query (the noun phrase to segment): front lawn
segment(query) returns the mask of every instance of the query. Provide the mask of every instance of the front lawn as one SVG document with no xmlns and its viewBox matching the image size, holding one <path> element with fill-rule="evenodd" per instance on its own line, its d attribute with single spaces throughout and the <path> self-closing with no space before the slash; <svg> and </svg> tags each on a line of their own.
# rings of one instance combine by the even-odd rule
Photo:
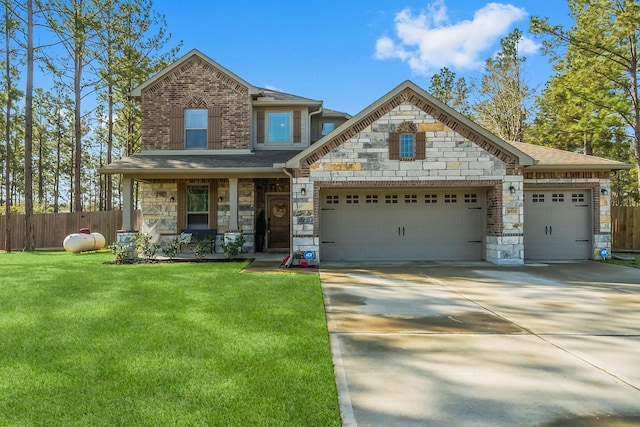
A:
<svg viewBox="0 0 640 427">
<path fill-rule="evenodd" d="M 0 425 L 31 426 L 214 426 L 340 426 L 340 418 L 320 285 L 318 275 L 239 273 L 246 262 L 121 265 L 104 264 L 114 258 L 110 253 L 77 255 L 61 252 L 0 254 Z"/>
<path fill-rule="evenodd" d="M 639 254 L 635 253 L 617 252 L 613 253 L 611 257 L 607 258 L 605 262 L 629 267 L 640 268 Z"/>
</svg>

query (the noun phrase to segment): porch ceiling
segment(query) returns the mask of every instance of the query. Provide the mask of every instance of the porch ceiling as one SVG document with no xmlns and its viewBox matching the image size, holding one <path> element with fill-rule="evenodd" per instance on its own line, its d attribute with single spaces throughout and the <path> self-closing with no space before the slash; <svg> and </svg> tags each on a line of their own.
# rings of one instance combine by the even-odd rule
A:
<svg viewBox="0 0 640 427">
<path fill-rule="evenodd" d="M 190 175 L 205 175 L 264 176 L 285 175 L 282 171 L 283 164 L 299 152 L 295 150 L 271 150 L 267 151 L 256 151 L 244 154 L 217 154 L 207 155 L 173 154 L 169 155 L 161 154 L 136 154 L 113 162 L 99 169 L 100 174 L 120 174 L 132 176 L 139 176 L 178 175 L 182 177 Z"/>
</svg>

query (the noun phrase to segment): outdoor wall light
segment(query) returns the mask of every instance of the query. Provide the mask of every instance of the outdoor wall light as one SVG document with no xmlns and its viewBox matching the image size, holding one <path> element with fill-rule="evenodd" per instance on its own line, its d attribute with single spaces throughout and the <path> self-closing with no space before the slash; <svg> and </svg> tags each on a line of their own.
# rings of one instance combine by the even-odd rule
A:
<svg viewBox="0 0 640 427">
<path fill-rule="evenodd" d="M 301 191 L 301 193 L 303 196 L 306 195 L 306 188 L 302 188 Z"/>
<path fill-rule="evenodd" d="M 223 197 L 221 196 L 219 196 L 218 199 L 219 202 L 222 202 L 223 201 Z"/>
<path fill-rule="evenodd" d="M 175 197 L 173 196 L 171 196 L 169 200 L 171 202 L 169 203 L 174 203 L 175 201 Z"/>
<path fill-rule="evenodd" d="M 603 188 L 601 190 L 601 194 L 603 195 L 607 195 L 608 192 L 607 189 Z"/>
<path fill-rule="evenodd" d="M 514 186 L 510 186 L 509 189 L 510 193 L 513 194 L 516 192 L 516 188 Z"/>
</svg>

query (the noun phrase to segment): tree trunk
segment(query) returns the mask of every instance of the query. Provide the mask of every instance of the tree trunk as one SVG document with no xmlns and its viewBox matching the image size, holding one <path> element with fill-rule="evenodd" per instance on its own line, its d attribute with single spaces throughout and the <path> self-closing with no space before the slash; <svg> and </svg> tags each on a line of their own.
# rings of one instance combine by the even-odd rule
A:
<svg viewBox="0 0 640 427">
<path fill-rule="evenodd" d="M 27 71 L 25 101 L 25 163 L 24 168 L 25 178 L 25 251 L 33 251 L 35 248 L 33 224 L 33 162 L 32 158 L 33 140 L 33 39 L 33 19 L 32 0 L 27 0 Z"/>
<path fill-rule="evenodd" d="M 5 217 L 6 221 L 5 236 L 5 250 L 11 253 L 11 235 L 10 224 L 12 197 L 11 196 L 11 159 L 12 155 L 11 144 L 11 111 L 12 105 L 10 94 L 7 98 L 5 121 L 6 161 L 5 174 L 5 190 L 6 194 L 5 201 Z M 5 4 L 5 35 L 6 69 L 6 80 L 7 92 L 9 95 L 12 84 L 11 79 L 10 42 L 9 15 L 9 3 Z"/>
</svg>

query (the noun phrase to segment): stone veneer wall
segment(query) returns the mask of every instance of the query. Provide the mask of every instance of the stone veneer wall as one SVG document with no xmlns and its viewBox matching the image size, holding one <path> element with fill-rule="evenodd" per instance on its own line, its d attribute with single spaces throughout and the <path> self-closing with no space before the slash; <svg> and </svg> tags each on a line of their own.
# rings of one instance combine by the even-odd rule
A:
<svg viewBox="0 0 640 427">
<path fill-rule="evenodd" d="M 142 96 L 142 150 L 162 150 L 169 149 L 170 135 L 170 118 L 172 107 L 181 107 L 206 108 L 216 106 L 221 108 L 221 136 L 224 149 L 243 149 L 250 148 L 251 102 L 248 89 L 198 57 L 193 57 L 190 61 L 166 75 L 153 85 L 145 89 Z"/>
<path fill-rule="evenodd" d="M 218 195 L 222 200 L 218 202 L 217 222 L 218 224 L 218 239 L 222 238 L 224 232 L 231 231 L 241 231 L 246 242 L 245 246 L 250 252 L 254 252 L 255 228 L 255 206 L 256 188 L 253 179 L 238 179 L 238 230 L 230 230 L 230 226 L 231 214 L 229 200 L 230 197 L 228 180 L 219 180 L 218 185 Z M 219 239 L 217 244 L 222 242 Z"/>
<path fill-rule="evenodd" d="M 363 187 L 371 185 L 393 187 L 420 186 L 426 187 L 455 186 L 484 187 L 488 189 L 487 200 L 488 218 L 486 246 L 486 259 L 498 263 L 522 263 L 523 251 L 522 225 L 523 219 L 522 176 L 507 174 L 507 165 L 497 158 L 466 139 L 409 102 L 403 102 L 350 139 L 310 165 L 308 176 L 300 174 L 294 179 L 293 192 L 293 215 L 294 251 L 319 250 L 319 223 L 320 189 L 324 187 Z M 404 120 L 416 124 L 419 132 L 426 132 L 426 161 L 389 161 L 388 137 Z M 518 196 L 511 193 L 510 186 L 517 189 Z M 301 194 L 305 187 L 305 195 Z"/>
<path fill-rule="evenodd" d="M 140 190 L 141 208 L 142 216 L 141 220 L 147 227 L 151 227 L 159 221 L 157 231 L 162 234 L 175 234 L 177 227 L 177 184 L 174 182 L 165 182 L 163 183 L 140 183 Z M 144 231 L 144 227 L 140 232 Z"/>
</svg>

